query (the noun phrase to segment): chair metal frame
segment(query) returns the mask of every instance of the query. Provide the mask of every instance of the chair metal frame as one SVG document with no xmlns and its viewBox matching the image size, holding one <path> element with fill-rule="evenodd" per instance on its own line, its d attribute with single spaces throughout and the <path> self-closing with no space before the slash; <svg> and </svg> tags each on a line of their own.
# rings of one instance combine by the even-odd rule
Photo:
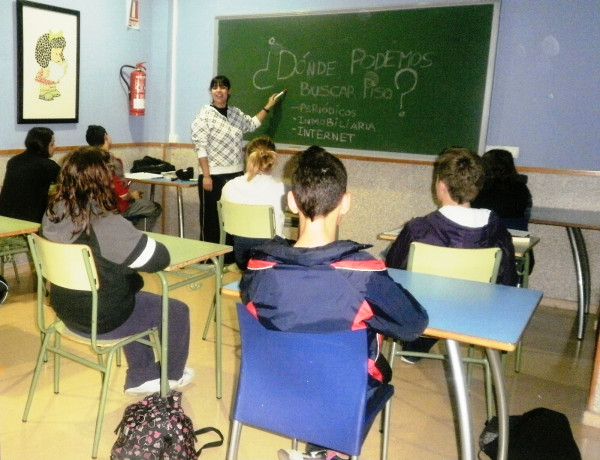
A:
<svg viewBox="0 0 600 460">
<path fill-rule="evenodd" d="M 393 385 L 385 384 L 367 401 L 368 376 L 367 371 L 368 352 L 366 329 L 331 333 L 303 333 L 268 330 L 254 317 L 250 314 L 242 303 L 237 303 L 241 340 L 241 358 L 235 402 L 232 412 L 231 432 L 227 460 L 237 460 L 242 427 L 246 425 L 292 438 L 292 448 L 297 449 L 298 440 L 308 441 L 350 455 L 352 459 L 358 459 L 365 438 L 377 415 L 381 412 L 382 435 L 381 460 L 386 460 L 387 456 L 391 402 L 394 390 Z"/>
<path fill-rule="evenodd" d="M 480 248 L 474 249 L 437 246 L 413 241 L 410 246 L 407 266 L 407 270 L 447 277 L 483 282 L 495 283 L 498 273 L 502 256 L 501 249 L 495 247 L 491 248 Z M 472 363 L 484 365 L 486 397 L 486 410 L 488 419 L 492 418 L 494 396 L 492 386 L 492 377 L 489 363 L 485 355 L 481 358 L 474 358 L 473 353 L 474 348 L 470 345 L 468 356 L 461 358 L 467 365 L 467 385 L 470 381 Z M 428 352 L 416 352 L 400 350 L 396 350 L 396 341 L 392 341 L 389 354 L 390 366 L 393 366 L 395 356 L 404 356 L 443 360 L 447 359 L 446 355 Z"/>
<path fill-rule="evenodd" d="M 20 283 L 20 279 L 16 262 L 15 255 L 24 253 L 29 254 L 29 248 L 25 236 L 12 236 L 0 238 L 0 274 L 4 276 L 4 264 L 11 262 L 17 283 Z"/>
<path fill-rule="evenodd" d="M 64 357 L 100 372 L 103 378 L 92 450 L 92 459 L 97 457 L 112 365 L 115 355 L 119 364 L 120 350 L 129 343 L 138 342 L 153 347 L 159 360 L 161 355 L 160 339 L 157 328 L 151 328 L 139 333 L 118 339 L 104 340 L 98 339 L 97 328 L 98 293 L 99 281 L 92 253 L 88 246 L 79 244 L 67 244 L 48 241 L 35 233 L 27 236 L 29 246 L 37 275 L 37 293 L 36 320 L 42 336 L 42 341 L 33 375 L 23 416 L 23 422 L 27 421 L 36 387 L 48 352 L 54 353 L 54 393 L 59 393 L 60 358 Z M 72 289 L 90 292 L 92 300 L 91 333 L 88 338 L 71 330 L 59 319 L 49 313 L 44 305 L 47 293 L 46 285 L 54 285 Z M 78 354 L 62 347 L 61 337 L 85 346 L 87 353 Z M 88 359 L 90 347 L 96 356 L 96 360 Z"/>
<path fill-rule="evenodd" d="M 254 205 L 234 203 L 221 200 L 217 202 L 217 206 L 220 231 L 220 244 L 226 244 L 226 234 L 236 236 L 250 238 L 261 238 L 270 239 L 274 237 L 276 233 L 275 228 L 275 218 L 273 206 L 269 205 Z M 209 328 L 215 312 L 215 303 L 213 299 L 205 325 L 202 337 L 204 341 L 207 336 Z M 224 267 L 224 254 L 219 257 L 222 276 L 226 273 L 237 269 L 237 264 L 234 263 Z"/>
</svg>

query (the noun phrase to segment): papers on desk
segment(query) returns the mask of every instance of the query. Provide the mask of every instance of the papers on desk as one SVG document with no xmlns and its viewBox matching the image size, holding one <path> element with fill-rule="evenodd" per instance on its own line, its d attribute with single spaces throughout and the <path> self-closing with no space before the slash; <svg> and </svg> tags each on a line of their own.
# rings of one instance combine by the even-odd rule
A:
<svg viewBox="0 0 600 460">
<path fill-rule="evenodd" d="M 160 174 L 145 172 L 138 172 L 136 173 L 125 173 L 125 177 L 128 179 L 137 179 L 141 180 L 146 179 L 159 179 L 164 177 Z"/>
</svg>

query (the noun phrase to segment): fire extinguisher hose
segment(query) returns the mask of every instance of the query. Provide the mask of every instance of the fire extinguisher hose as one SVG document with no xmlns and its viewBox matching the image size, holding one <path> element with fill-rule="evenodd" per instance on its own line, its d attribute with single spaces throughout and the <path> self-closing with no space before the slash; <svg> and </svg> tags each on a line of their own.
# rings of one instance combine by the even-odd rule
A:
<svg viewBox="0 0 600 460">
<path fill-rule="evenodd" d="M 120 69 L 120 74 L 121 78 L 124 82 L 128 90 L 128 94 L 130 97 L 131 91 L 130 85 L 129 83 L 125 77 L 123 73 L 123 69 L 126 68 L 130 68 L 135 70 L 136 68 L 135 66 L 127 65 L 122 65 Z"/>
</svg>

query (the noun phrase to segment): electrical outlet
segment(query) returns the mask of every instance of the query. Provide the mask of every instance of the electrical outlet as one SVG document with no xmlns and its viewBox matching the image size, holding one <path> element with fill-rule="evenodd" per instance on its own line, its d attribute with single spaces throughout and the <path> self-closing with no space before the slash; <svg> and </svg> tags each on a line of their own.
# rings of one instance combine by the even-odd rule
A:
<svg viewBox="0 0 600 460">
<path fill-rule="evenodd" d="M 515 159 L 518 158 L 519 154 L 519 147 L 513 146 L 486 146 L 486 151 L 488 151 L 494 149 L 502 149 L 510 152 Z"/>
</svg>

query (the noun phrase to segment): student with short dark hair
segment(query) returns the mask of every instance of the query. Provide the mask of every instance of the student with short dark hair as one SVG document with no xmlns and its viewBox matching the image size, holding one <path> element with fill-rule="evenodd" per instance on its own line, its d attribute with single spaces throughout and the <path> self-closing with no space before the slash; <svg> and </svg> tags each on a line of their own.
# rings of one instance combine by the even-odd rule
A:
<svg viewBox="0 0 600 460">
<path fill-rule="evenodd" d="M 293 246 L 279 237 L 253 249 L 251 258 L 240 282 L 242 300 L 250 312 L 265 328 L 284 331 L 322 333 L 346 330 L 367 329 L 369 356 L 368 368 L 369 396 L 373 395 L 382 384 L 391 378 L 391 369 L 380 351 L 384 335 L 403 340 L 414 340 L 424 331 L 428 322 L 427 313 L 411 294 L 391 279 L 382 261 L 374 259 L 365 249 L 371 246 L 347 240 L 336 241 L 337 226 L 350 208 L 351 196 L 346 190 L 347 173 L 341 161 L 319 147 L 312 147 L 300 154 L 292 179 L 291 191 L 287 193 L 288 207 L 299 216 L 299 238 Z M 302 453 L 282 449 L 278 453 L 280 459 L 302 458 Z M 313 445 L 306 450 L 322 450 L 323 458 L 336 458 L 341 455 Z"/>
<path fill-rule="evenodd" d="M 162 212 L 162 208 L 160 204 L 143 198 L 141 192 L 137 190 L 130 190 L 129 181 L 125 178 L 122 160 L 111 153 L 112 139 L 103 126 L 97 125 L 89 125 L 86 134 L 86 141 L 91 146 L 99 147 L 106 151 L 108 154 L 114 170 L 113 181 L 114 188 L 117 199 L 117 207 L 119 211 L 125 218 L 133 223 L 139 230 L 152 230 L 156 223 Z"/>
<path fill-rule="evenodd" d="M 513 243 L 511 236 L 497 215 L 488 209 L 473 209 L 470 204 L 478 194 L 484 182 L 484 173 L 481 159 L 476 153 L 464 148 L 447 148 L 439 155 L 434 164 L 432 185 L 435 191 L 435 199 L 440 207 L 435 211 L 423 217 L 414 218 L 405 224 L 386 256 L 386 265 L 391 268 L 406 269 L 410 245 L 413 241 L 440 246 L 460 248 L 480 248 L 499 247 L 502 251 L 502 258 L 497 279 L 498 284 L 516 285 L 517 281 Z M 428 352 L 438 339 L 421 337 L 413 342 L 405 342 L 403 346 L 404 351 Z M 413 364 L 421 358 L 402 356 L 402 361 Z"/>
</svg>

